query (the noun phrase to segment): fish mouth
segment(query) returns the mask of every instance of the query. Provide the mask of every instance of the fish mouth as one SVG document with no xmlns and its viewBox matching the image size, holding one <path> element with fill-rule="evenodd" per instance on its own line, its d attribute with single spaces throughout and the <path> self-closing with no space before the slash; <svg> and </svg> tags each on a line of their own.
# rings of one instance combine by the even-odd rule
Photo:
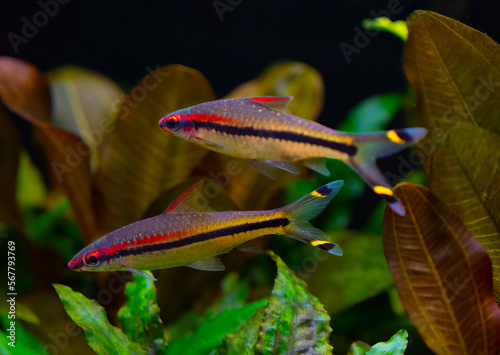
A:
<svg viewBox="0 0 500 355">
<path fill-rule="evenodd" d="M 82 258 L 81 257 L 79 258 L 75 258 L 68 263 L 68 267 L 76 271 L 81 271 L 81 268 L 84 266 Z"/>
<path fill-rule="evenodd" d="M 159 125 L 163 130 L 167 132 L 171 132 L 167 127 L 167 116 L 164 117 L 159 120 Z"/>
</svg>

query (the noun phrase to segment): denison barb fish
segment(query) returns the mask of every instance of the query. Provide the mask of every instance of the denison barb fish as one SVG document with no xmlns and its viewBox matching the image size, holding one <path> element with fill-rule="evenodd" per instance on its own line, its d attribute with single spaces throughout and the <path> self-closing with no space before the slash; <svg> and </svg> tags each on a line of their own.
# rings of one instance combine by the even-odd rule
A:
<svg viewBox="0 0 500 355">
<path fill-rule="evenodd" d="M 300 163 L 324 175 L 330 175 L 323 159 L 333 158 L 342 160 L 361 176 L 374 192 L 386 200 L 394 211 L 401 215 L 405 215 L 405 209 L 385 178 L 378 168 L 375 159 L 394 154 L 419 141 L 426 135 L 426 128 L 404 128 L 369 134 L 351 134 L 337 131 L 317 123 L 291 115 L 286 108 L 292 97 L 253 97 L 255 98 L 227 99 L 203 103 L 168 114 L 158 122 L 162 129 L 179 137 L 201 145 L 208 149 L 231 156 L 246 159 L 261 172 L 272 178 L 276 178 L 276 168 L 282 169 L 297 174 L 299 171 L 294 163 Z"/>
<path fill-rule="evenodd" d="M 262 236 L 272 234 L 286 235 L 314 246 L 336 255 L 343 255 L 339 246 L 326 240 L 324 233 L 311 225 L 308 221 L 320 214 L 343 186 L 343 181 L 337 180 L 321 187 L 292 204 L 281 208 L 265 211 L 238 211 L 218 212 L 208 211 L 198 203 L 202 189 L 202 182 L 197 183 L 174 201 L 166 211 L 160 215 L 133 223 L 110 233 L 81 250 L 67 265 L 72 269 L 78 271 L 108 271 L 127 270 L 147 278 L 156 280 L 142 270 L 153 270 L 181 266 L 188 266 L 196 269 L 216 271 L 225 269 L 217 255 L 228 252 L 235 248 L 245 251 L 255 251 L 255 247 L 245 243 Z"/>
</svg>

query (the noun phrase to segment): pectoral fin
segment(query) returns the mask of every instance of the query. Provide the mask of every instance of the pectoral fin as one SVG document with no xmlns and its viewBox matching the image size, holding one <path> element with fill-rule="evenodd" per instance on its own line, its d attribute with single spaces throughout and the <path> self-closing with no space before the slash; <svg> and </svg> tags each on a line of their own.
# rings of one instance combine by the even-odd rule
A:
<svg viewBox="0 0 500 355">
<path fill-rule="evenodd" d="M 226 149 L 226 147 L 220 145 L 203 139 L 196 137 L 195 139 L 200 141 L 214 148 L 216 148 L 220 150 L 222 149 Z"/>
<path fill-rule="evenodd" d="M 193 268 L 194 269 L 209 271 L 221 271 L 225 270 L 225 268 L 220 259 L 216 256 L 210 258 L 190 263 L 186 266 Z"/>
<path fill-rule="evenodd" d="M 132 268 L 128 266 L 122 265 L 122 267 L 129 271 L 145 278 L 153 281 L 157 281 L 157 279 L 146 273 L 142 271 Z"/>
</svg>

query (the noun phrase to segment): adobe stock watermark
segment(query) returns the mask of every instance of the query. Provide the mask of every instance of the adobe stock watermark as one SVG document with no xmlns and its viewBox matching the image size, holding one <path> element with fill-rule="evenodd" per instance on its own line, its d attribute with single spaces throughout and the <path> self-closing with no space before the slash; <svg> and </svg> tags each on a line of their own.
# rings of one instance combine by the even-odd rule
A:
<svg viewBox="0 0 500 355">
<path fill-rule="evenodd" d="M 430 157 L 445 138 L 446 131 L 444 129 L 437 127 L 428 132 L 425 138 L 418 143 L 417 147 L 410 152 L 408 159 L 399 154 L 397 158 L 399 162 L 397 169 L 397 173 L 389 172 L 384 172 L 384 176 L 392 186 L 403 177 L 407 175 L 417 167 L 421 166 L 426 158 Z M 500 86 L 500 82 L 494 81 L 493 74 L 489 74 L 487 78 L 480 76 L 477 77 L 477 84 L 473 94 L 466 96 L 463 101 L 466 107 L 455 103 L 453 107 L 448 108 L 443 114 L 443 120 L 450 122 L 456 122 L 448 131 L 457 126 L 464 123 L 464 119 L 468 119 L 480 106 L 482 102 L 486 101 L 496 90 Z"/>
<path fill-rule="evenodd" d="M 353 55 L 361 53 L 362 49 L 366 48 L 370 43 L 371 39 L 379 35 L 380 31 L 376 31 L 365 29 L 360 28 L 359 26 L 355 26 L 354 29 L 355 34 L 353 40 L 353 44 L 345 42 L 341 42 L 339 46 L 348 64 L 351 63 Z M 389 0 L 387 4 L 387 8 L 379 11 L 371 10 L 370 15 L 374 18 L 382 17 L 386 17 L 392 20 L 393 15 L 397 15 L 403 11 L 403 6 L 401 5 L 399 0 Z"/>
<path fill-rule="evenodd" d="M 224 20 L 224 14 L 227 12 L 233 12 L 236 7 L 240 5 L 243 1 L 244 0 L 214 0 L 212 3 L 217 14 L 221 22 L 225 21 Z"/>
<path fill-rule="evenodd" d="M 29 18 L 25 16 L 21 17 L 22 25 L 20 30 L 18 33 L 12 32 L 8 32 L 7 37 L 15 53 L 18 54 L 20 45 L 25 45 L 38 34 L 39 30 L 47 25 L 50 19 L 55 17 L 59 13 L 60 5 L 67 5 L 71 0 L 45 0 L 47 1 L 39 0 L 37 3 L 41 10 L 37 11 Z"/>
<path fill-rule="evenodd" d="M 81 132 L 82 140 L 74 147 L 68 145 L 64 148 L 67 152 L 64 163 L 56 161 L 51 163 L 51 168 L 60 183 L 66 173 L 70 173 L 78 166 L 82 163 L 84 157 L 90 155 L 91 151 L 91 147 L 96 147 L 100 145 L 106 135 L 112 133 L 115 127 L 115 123 L 108 117 L 104 117 L 99 123 L 97 128 L 90 130 L 84 130 Z M 149 74 L 143 78 L 141 82 L 136 86 L 132 90 L 129 94 L 115 100 L 112 104 L 113 108 L 112 112 L 117 112 L 117 120 L 125 120 L 129 115 L 132 109 L 136 108 L 138 104 L 146 99 L 148 92 L 156 88 L 164 79 L 170 75 L 170 73 L 161 69 L 158 63 L 155 68 L 146 65 L 145 69 Z"/>
</svg>

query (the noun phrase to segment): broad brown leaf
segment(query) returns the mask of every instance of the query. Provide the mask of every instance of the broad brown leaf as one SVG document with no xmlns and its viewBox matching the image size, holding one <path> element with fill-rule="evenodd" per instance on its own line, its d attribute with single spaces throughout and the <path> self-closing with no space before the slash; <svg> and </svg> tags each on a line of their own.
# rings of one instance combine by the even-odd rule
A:
<svg viewBox="0 0 500 355">
<path fill-rule="evenodd" d="M 50 122 L 51 114 L 51 101 L 50 92 L 45 77 L 37 68 L 26 62 L 15 58 L 7 57 L 0 57 L 0 94 L 2 101 L 6 104 L 8 108 L 24 118 L 32 117 L 45 122 Z"/>
<path fill-rule="evenodd" d="M 316 120 L 323 106 L 324 92 L 323 79 L 317 70 L 306 64 L 298 62 L 279 62 L 272 65 L 264 71 L 260 77 L 239 86 L 225 98 L 237 98 L 261 96 L 291 96 L 295 97 L 288 105 L 290 112 L 299 117 L 312 120 Z M 214 173 L 230 171 L 227 164 L 233 164 L 238 168 L 233 170 L 238 172 L 234 177 L 230 174 L 231 179 L 228 188 L 230 195 L 243 209 L 262 209 L 267 207 L 269 199 L 288 183 L 297 179 L 297 175 L 282 171 L 279 172 L 279 178 L 274 181 L 268 178 L 246 162 L 218 154 L 215 158 L 218 162 L 218 171 Z"/>
<path fill-rule="evenodd" d="M 260 77 L 246 83 L 242 84 L 232 91 L 226 98 L 240 98 L 256 96 L 294 96 L 294 99 L 287 106 L 293 114 L 299 117 L 315 121 L 323 106 L 324 96 L 324 84 L 320 73 L 314 68 L 304 63 L 283 61 L 272 64 L 264 71 Z"/>
<path fill-rule="evenodd" d="M 47 74 L 52 96 L 53 110 L 52 121 L 55 126 L 65 129 L 79 136 L 91 149 L 90 159 L 92 171 L 96 170 L 99 162 L 96 147 L 101 144 L 108 129 L 111 129 L 115 112 L 123 98 L 124 94 L 120 87 L 104 75 L 82 68 L 70 66 L 66 66 L 49 71 Z"/>
<path fill-rule="evenodd" d="M 55 127 L 49 123 L 50 119 L 50 98 L 48 86 L 44 76 L 33 66 L 18 59 L 3 57 L 0 61 L 0 97 L 9 108 L 33 124 L 36 128 L 37 133 L 47 158 L 49 172 L 55 185 L 62 188 L 72 204 L 73 211 L 84 236 L 88 240 L 94 231 L 94 220 L 91 208 L 89 157 L 89 149 L 81 139 L 68 131 Z"/>
<path fill-rule="evenodd" d="M 445 140 L 436 150 L 433 156 L 431 174 L 429 178 L 430 190 L 446 204 L 451 211 L 459 216 L 468 230 L 486 249 L 492 261 L 493 271 L 493 285 L 496 298 L 500 301 L 500 138 L 494 134 L 470 125 L 463 125 L 449 132 Z"/>
<path fill-rule="evenodd" d="M 386 208 L 384 219 L 383 239 L 385 254 L 403 304 L 427 345 L 438 354 L 498 354 L 500 350 L 500 310 L 493 295 L 491 262 L 484 248 L 467 230 L 458 217 L 450 212 L 443 203 L 425 188 L 407 183 L 396 186 L 395 191 L 401 198 L 408 213 L 403 217 Z"/>
<path fill-rule="evenodd" d="M 16 129 L 4 108 L 0 104 L 0 125 L 3 129 L 0 129 L 0 194 L 2 197 L 2 204 L 0 204 L 0 221 L 4 222 L 21 232 L 23 223 L 16 196 L 16 187 L 17 173 L 19 164 L 20 144 L 20 140 Z"/>
<path fill-rule="evenodd" d="M 498 103 L 500 99 L 500 46 L 486 35 L 457 21 L 431 11 L 415 11 L 408 20 L 409 37 L 405 48 L 404 59 L 404 69 L 409 80 L 415 88 L 418 96 L 418 125 L 432 130 L 429 137 L 438 137 L 455 125 L 469 123 L 500 134 Z"/>
<path fill-rule="evenodd" d="M 173 111 L 207 101 L 213 100 L 214 95 L 206 78 L 196 70 L 179 65 L 168 65 L 157 69 L 144 77 L 138 85 L 132 89 L 119 110 L 115 126 L 98 147 L 101 163 L 95 177 L 95 208 L 99 221 L 100 232 L 105 233 L 140 219 L 152 202 L 165 191 L 185 180 L 206 154 L 207 150 L 173 136 L 160 129 L 158 122 L 163 116 Z"/>
</svg>

